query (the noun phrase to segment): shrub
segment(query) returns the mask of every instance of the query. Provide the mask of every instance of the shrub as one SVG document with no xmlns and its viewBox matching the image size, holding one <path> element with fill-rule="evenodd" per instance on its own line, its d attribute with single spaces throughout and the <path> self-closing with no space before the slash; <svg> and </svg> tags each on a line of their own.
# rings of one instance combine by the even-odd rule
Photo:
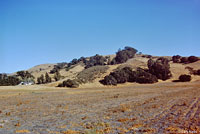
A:
<svg viewBox="0 0 200 134">
<path fill-rule="evenodd" d="M 190 56 L 189 58 L 188 56 L 188 61 L 191 63 L 195 62 L 199 60 L 199 58 L 195 56 Z"/>
<path fill-rule="evenodd" d="M 59 69 L 54 66 L 54 67 L 51 71 L 50 69 L 50 74 L 53 74 L 59 71 Z"/>
<path fill-rule="evenodd" d="M 185 67 L 186 70 L 187 68 L 190 74 L 195 74 L 196 73 L 196 69 L 195 71 L 192 67 L 186 66 L 188 67 Z"/>
<path fill-rule="evenodd" d="M 181 56 L 180 55 L 176 55 L 172 57 L 172 61 L 175 63 L 180 63 L 181 61 Z"/>
<path fill-rule="evenodd" d="M 58 87 L 64 87 L 77 88 L 79 87 L 79 85 L 76 80 L 72 80 L 68 79 L 69 80 L 63 81 L 60 85 L 59 83 Z"/>
<path fill-rule="evenodd" d="M 179 81 L 182 82 L 186 82 L 191 81 L 191 76 L 189 75 L 184 74 L 179 76 Z"/>
<path fill-rule="evenodd" d="M 114 72 L 111 72 L 110 75 L 114 77 L 117 81 L 117 83 L 123 83 L 127 82 L 129 78 L 129 74 L 125 71 L 122 69 L 120 70 L 118 70 Z"/>
<path fill-rule="evenodd" d="M 154 75 L 159 79 L 166 80 L 170 78 L 172 76 L 170 71 L 170 67 L 168 59 L 162 57 L 160 58 L 155 61 L 154 61 L 151 59 L 148 60 L 148 64 L 149 72 Z"/>
<path fill-rule="evenodd" d="M 127 60 L 134 57 L 137 52 L 137 50 L 133 48 L 129 47 L 125 47 L 124 50 L 120 50 L 116 53 L 116 57 L 112 60 L 114 61 L 110 63 L 112 64 L 118 64 L 126 62 Z"/>
<path fill-rule="evenodd" d="M 152 58 L 152 55 L 142 55 L 143 58 Z"/>
<path fill-rule="evenodd" d="M 101 84 L 106 85 L 117 85 L 117 80 L 111 75 L 107 75 L 109 76 L 105 76 L 104 79 L 99 81 Z"/>
<path fill-rule="evenodd" d="M 64 67 L 68 66 L 68 63 L 64 62 L 60 63 L 56 63 L 58 64 L 53 66 L 55 67 L 51 70 L 50 69 L 50 74 L 53 74 L 57 72 L 61 69 L 66 68 Z"/>
<path fill-rule="evenodd" d="M 136 82 L 141 84 L 150 83 L 154 83 L 158 82 L 158 80 L 156 76 L 151 74 L 151 73 L 146 72 L 144 69 L 138 68 L 136 72 L 136 76 L 135 80 Z"/>
<path fill-rule="evenodd" d="M 85 67 L 86 69 L 93 66 L 101 65 L 105 65 L 106 60 L 107 62 L 106 58 L 100 55 L 96 54 L 95 56 L 90 57 L 88 61 L 85 61 L 85 65 L 87 65 Z"/>
<path fill-rule="evenodd" d="M 105 85 L 117 85 L 119 83 L 131 82 L 144 83 L 154 83 L 158 81 L 156 76 L 153 75 L 145 71 L 144 69 L 138 68 L 137 71 L 131 71 L 133 70 L 129 67 L 125 67 L 125 68 L 117 70 L 113 72 L 112 72 L 108 75 L 102 80 L 99 82 Z"/>
<path fill-rule="evenodd" d="M 182 57 L 181 59 L 181 63 L 183 63 L 187 64 L 189 62 L 187 57 Z"/>
<path fill-rule="evenodd" d="M 196 73 L 196 75 L 200 75 L 200 69 L 198 69 Z"/>
</svg>

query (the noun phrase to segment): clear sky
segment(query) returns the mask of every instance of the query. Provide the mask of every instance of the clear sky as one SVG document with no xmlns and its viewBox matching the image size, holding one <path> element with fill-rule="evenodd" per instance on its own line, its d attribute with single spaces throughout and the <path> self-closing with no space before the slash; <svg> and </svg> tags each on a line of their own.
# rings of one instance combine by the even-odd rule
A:
<svg viewBox="0 0 200 134">
<path fill-rule="evenodd" d="M 68 62 L 74 58 L 78 58 L 82 56 L 91 56 L 97 54 L 105 55 L 114 53 L 120 48 L 127 46 L 134 47 L 143 53 L 155 55 L 173 55 L 177 54 L 186 56 L 193 55 L 200 56 L 200 0 L 0 0 L 0 73 L 4 72 L 9 73 L 30 68 L 38 64 L 64 62 Z"/>
</svg>

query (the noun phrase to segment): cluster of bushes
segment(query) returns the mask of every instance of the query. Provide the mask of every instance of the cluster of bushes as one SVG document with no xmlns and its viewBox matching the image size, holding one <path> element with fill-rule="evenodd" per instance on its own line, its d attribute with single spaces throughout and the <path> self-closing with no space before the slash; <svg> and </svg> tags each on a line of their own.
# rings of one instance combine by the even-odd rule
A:
<svg viewBox="0 0 200 134">
<path fill-rule="evenodd" d="M 30 72 L 26 71 L 18 71 L 16 74 L 16 75 L 21 81 L 22 82 L 27 82 L 30 83 L 28 82 L 35 83 L 34 77 L 35 78 Z"/>
<path fill-rule="evenodd" d="M 76 88 L 80 85 L 79 84 L 90 82 L 92 82 L 97 78 L 99 78 L 102 74 L 106 72 L 109 67 L 107 66 L 101 66 L 97 65 L 99 66 L 95 66 L 85 69 L 79 73 L 77 74 L 77 78 L 73 80 L 68 79 L 67 81 L 64 81 L 57 86 L 60 87 L 67 87 Z"/>
<path fill-rule="evenodd" d="M 168 79 L 172 76 L 170 70 L 169 60 L 166 58 L 160 57 L 162 58 L 159 58 L 155 61 L 151 59 L 148 60 L 148 64 L 149 72 L 154 75 L 159 79 L 163 80 L 167 80 Z"/>
<path fill-rule="evenodd" d="M 84 64 L 86 69 L 93 66 L 104 65 L 108 64 L 106 63 L 107 59 L 106 57 L 96 54 L 95 56 L 92 56 L 88 58 L 82 57 L 78 59 L 73 59 L 69 64 L 69 66 L 74 65 L 81 62 Z"/>
<path fill-rule="evenodd" d="M 77 58 L 73 59 L 69 64 L 68 62 L 68 67 L 70 67 L 71 66 L 79 63 L 82 62 L 85 64 L 87 60 L 87 58 L 83 57 L 78 58 L 80 59 L 75 59 Z"/>
<path fill-rule="evenodd" d="M 129 59 L 134 57 L 137 52 L 137 50 L 131 47 L 126 47 L 122 50 L 119 50 L 116 54 L 116 56 L 111 62 L 112 65 L 117 64 L 123 63 L 127 61 Z"/>
<path fill-rule="evenodd" d="M 143 58 L 152 58 L 152 55 L 142 55 Z"/>
<path fill-rule="evenodd" d="M 48 73 L 46 73 L 44 77 L 43 73 L 40 77 L 37 78 L 37 84 L 41 84 L 50 83 L 52 80 Z"/>
<path fill-rule="evenodd" d="M 17 85 L 22 81 L 20 79 L 15 76 L 8 76 L 5 74 L 0 74 L 0 86 L 12 86 Z"/>
<path fill-rule="evenodd" d="M 34 79 L 34 76 L 30 73 L 27 71 L 18 71 L 16 74 L 16 76 L 20 77 L 22 80 L 30 79 Z"/>
<path fill-rule="evenodd" d="M 170 78 L 172 76 L 170 71 L 170 67 L 168 59 L 164 58 L 160 58 L 155 61 L 151 59 L 149 59 L 148 64 L 148 69 L 137 68 L 137 70 L 135 71 L 131 71 L 133 70 L 129 67 L 126 67 L 121 69 L 115 70 L 117 71 L 112 72 L 102 80 L 99 82 L 105 85 L 116 85 L 119 83 L 131 82 L 144 83 L 154 83 L 158 81 L 158 79 L 166 80 Z"/>
<path fill-rule="evenodd" d="M 86 69 L 92 67 L 92 66 L 96 66 L 101 65 L 99 66 L 103 65 L 107 65 L 106 64 L 107 59 L 104 57 L 100 55 L 96 54 L 96 55 L 89 58 L 89 60 L 86 60 L 85 65 L 85 67 Z"/>
<path fill-rule="evenodd" d="M 187 67 L 184 69 L 188 69 L 190 73 L 190 74 L 195 75 L 200 75 L 200 69 L 196 70 L 194 70 L 194 69 L 190 67 Z"/>
<path fill-rule="evenodd" d="M 64 81 L 57 86 L 60 87 L 65 87 L 78 88 L 79 86 L 78 82 L 76 80 L 72 80 L 68 79 L 69 80 Z"/>
<path fill-rule="evenodd" d="M 126 67 L 121 69 L 110 73 L 109 75 L 105 76 L 103 80 L 100 80 L 100 84 L 101 83 L 104 85 L 116 85 L 120 83 L 130 82 L 145 83 L 154 83 L 158 81 L 157 77 L 149 73 L 148 71 L 141 68 L 139 68 L 135 71 L 131 71 L 133 70 L 129 67 Z"/>
<path fill-rule="evenodd" d="M 51 70 L 50 69 L 50 74 L 53 74 L 57 72 L 61 69 L 66 68 L 64 67 L 68 66 L 68 63 L 64 62 L 60 63 L 56 63 L 58 64 L 53 66 L 55 67 Z"/>
<path fill-rule="evenodd" d="M 182 63 L 186 64 L 195 62 L 199 60 L 199 58 L 195 56 L 183 57 L 180 56 L 180 55 L 176 55 L 172 57 L 172 61 L 175 63 Z"/>
<path fill-rule="evenodd" d="M 99 66 L 100 64 L 100 66 L 110 64 L 117 64 L 126 62 L 127 60 L 134 57 L 137 52 L 137 50 L 133 48 L 129 47 L 125 47 L 123 50 L 119 50 L 116 54 L 116 57 L 111 61 L 110 62 L 110 57 L 105 57 L 97 54 L 94 56 L 86 58 L 88 57 L 81 57 L 78 59 L 74 58 L 71 62 L 67 63 L 63 62 L 64 63 L 59 63 L 56 65 L 54 67 L 50 72 L 52 74 L 56 73 L 57 72 L 61 69 L 66 68 L 66 72 L 67 71 L 74 65 L 79 63 L 83 63 L 85 65 L 85 69 L 95 66 Z"/>
</svg>

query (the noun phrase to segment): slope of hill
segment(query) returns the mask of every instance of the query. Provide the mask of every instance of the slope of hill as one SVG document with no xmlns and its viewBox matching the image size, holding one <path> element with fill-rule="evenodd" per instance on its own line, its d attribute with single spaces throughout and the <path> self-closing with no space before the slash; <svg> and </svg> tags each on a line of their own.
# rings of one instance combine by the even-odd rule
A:
<svg viewBox="0 0 200 134">
<path fill-rule="evenodd" d="M 104 77 L 109 75 L 110 73 L 123 68 L 128 67 L 132 69 L 133 70 L 137 70 L 137 68 L 140 68 L 148 70 L 148 63 L 149 59 L 153 59 L 155 61 L 160 58 L 164 58 L 168 60 L 167 63 L 170 67 L 169 70 L 171 71 L 172 77 L 167 78 L 165 81 L 159 79 L 158 82 L 169 82 L 178 79 L 180 75 L 185 74 L 191 75 L 189 70 L 187 69 L 188 67 L 192 68 L 196 70 L 200 69 L 200 60 L 193 63 L 175 63 L 172 61 L 173 57 L 169 56 L 155 56 L 140 54 L 136 54 L 137 50 L 133 48 L 129 47 L 125 47 L 124 49 L 117 52 L 116 54 L 103 56 L 97 54 L 97 55 L 89 57 L 82 57 L 78 59 L 74 59 L 70 62 L 68 63 L 62 62 L 64 63 L 50 64 L 44 64 L 38 65 L 27 70 L 24 70 L 32 74 L 34 76 L 34 80 L 37 85 L 37 78 L 41 76 L 43 73 L 44 77 L 47 72 L 50 77 L 51 77 L 51 83 L 43 83 L 42 85 L 48 86 L 51 87 L 55 87 L 67 80 L 69 79 L 78 82 L 79 86 L 79 88 L 92 87 L 103 87 L 103 86 L 99 81 L 103 79 L 104 79 Z M 59 72 L 61 76 L 57 81 L 54 77 L 56 72 Z M 199 76 L 193 75 L 192 76 L 192 81 L 194 81 L 199 80 Z M 16 76 L 16 73 L 11 74 Z M 84 82 L 80 79 L 85 79 Z M 78 76 L 82 75 L 81 78 Z M 102 67 L 98 67 L 98 66 L 102 66 Z M 104 65 L 105 68 L 103 68 Z M 165 71 L 167 70 L 162 70 Z"/>
</svg>

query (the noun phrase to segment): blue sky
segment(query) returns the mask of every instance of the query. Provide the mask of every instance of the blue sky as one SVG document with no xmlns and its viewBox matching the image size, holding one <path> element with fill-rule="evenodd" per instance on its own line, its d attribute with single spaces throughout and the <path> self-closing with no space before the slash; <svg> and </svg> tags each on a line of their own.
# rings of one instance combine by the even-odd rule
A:
<svg viewBox="0 0 200 134">
<path fill-rule="evenodd" d="M 178 54 L 186 56 L 193 55 L 200 56 L 200 0 L 0 0 L 0 73 L 4 72 L 9 73 L 30 68 L 38 64 L 64 62 L 68 62 L 74 58 L 78 58 L 82 56 L 91 56 L 97 54 L 105 55 L 114 53 L 120 48 L 127 46 L 134 47 L 143 53 L 155 55 L 173 55 Z"/>
</svg>

